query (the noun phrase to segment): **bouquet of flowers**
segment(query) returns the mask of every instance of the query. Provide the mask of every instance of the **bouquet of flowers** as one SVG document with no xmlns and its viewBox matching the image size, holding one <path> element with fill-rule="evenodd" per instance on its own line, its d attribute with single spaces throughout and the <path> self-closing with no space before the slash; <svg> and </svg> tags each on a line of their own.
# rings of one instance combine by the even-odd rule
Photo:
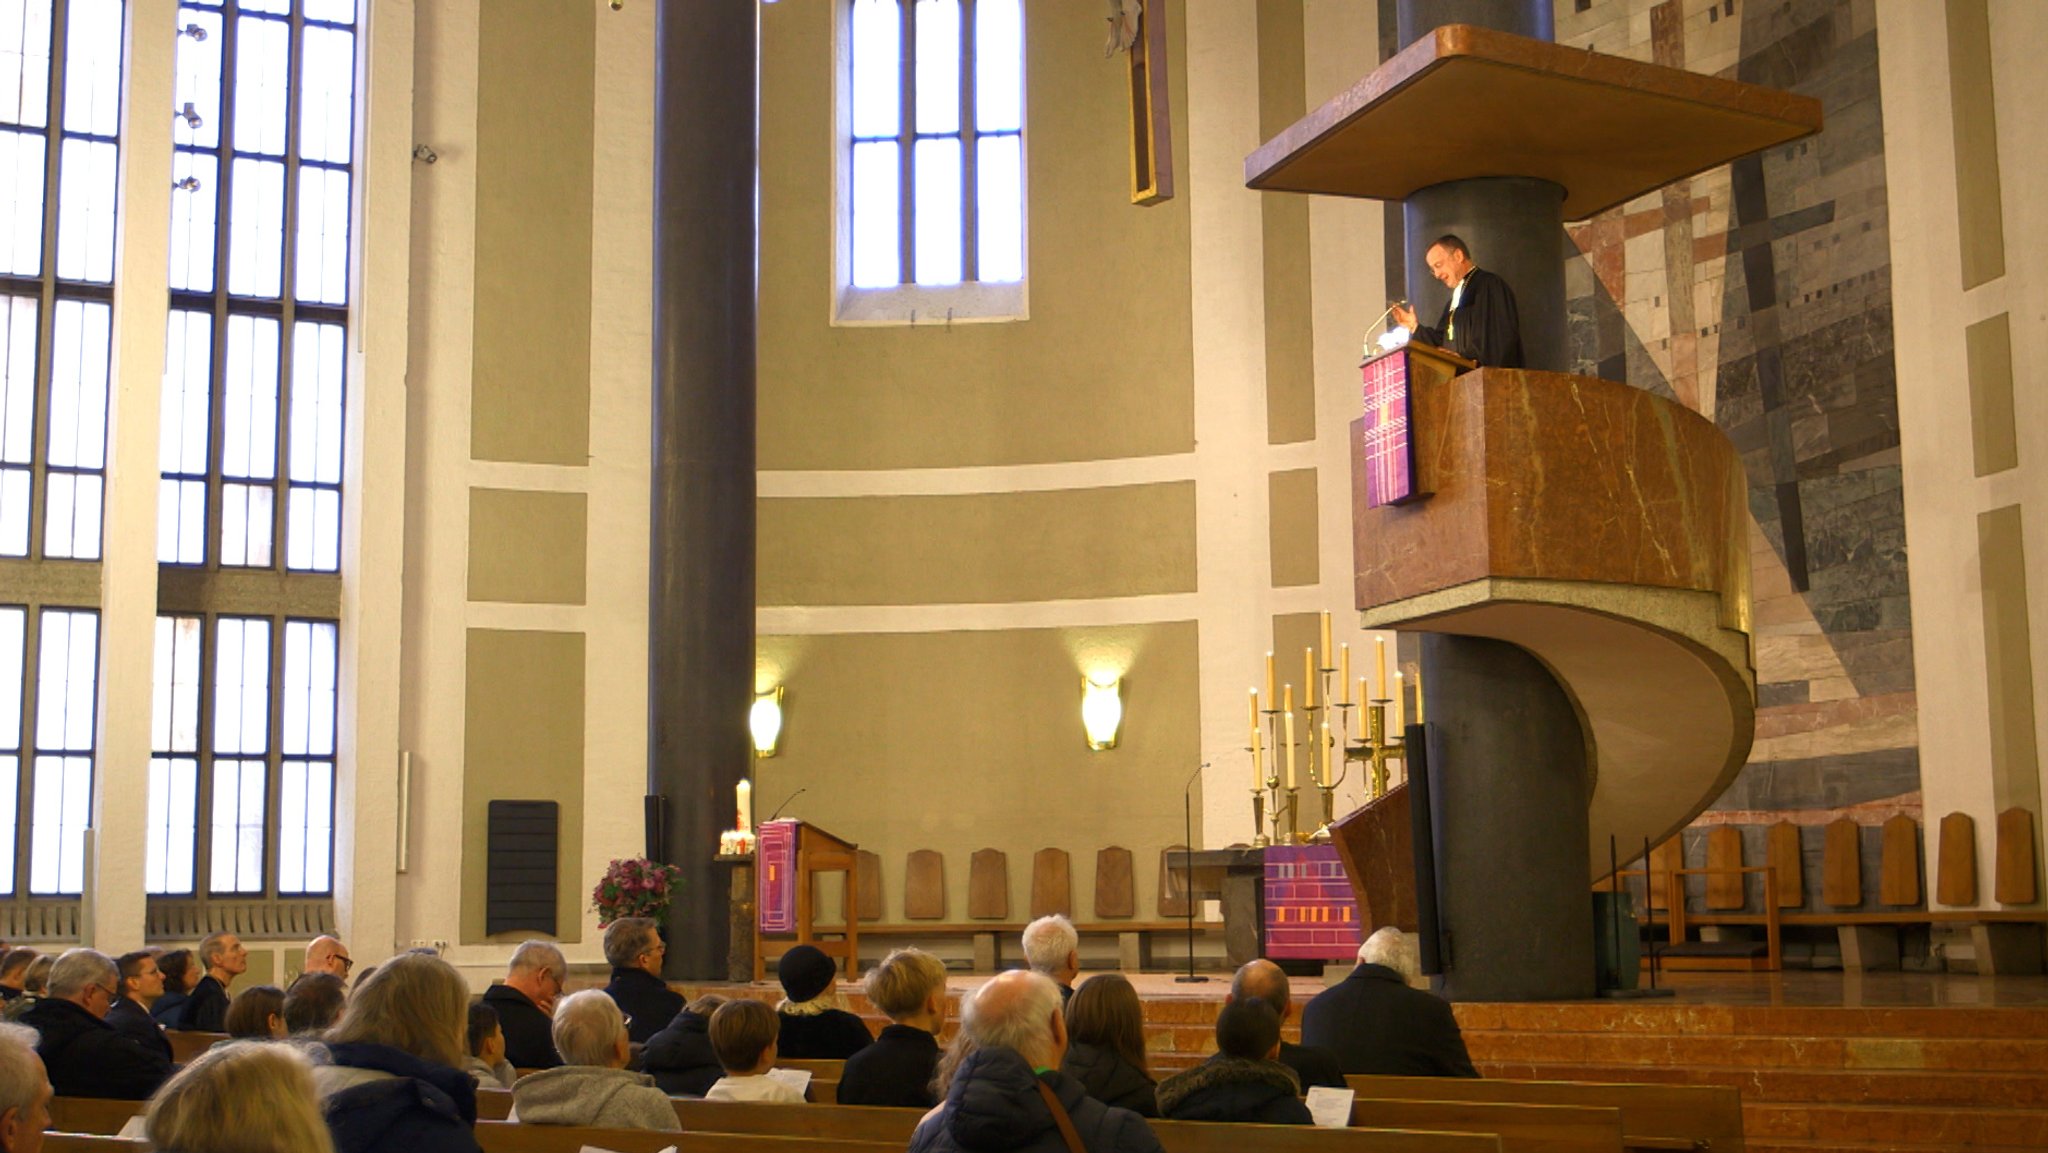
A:
<svg viewBox="0 0 2048 1153">
<path fill-rule="evenodd" d="M 625 917 L 649 917 L 659 922 L 664 920 L 674 893 L 680 884 L 681 870 L 675 866 L 656 862 L 643 858 L 612 859 L 592 893 L 592 907 L 599 915 L 600 928 Z"/>
</svg>

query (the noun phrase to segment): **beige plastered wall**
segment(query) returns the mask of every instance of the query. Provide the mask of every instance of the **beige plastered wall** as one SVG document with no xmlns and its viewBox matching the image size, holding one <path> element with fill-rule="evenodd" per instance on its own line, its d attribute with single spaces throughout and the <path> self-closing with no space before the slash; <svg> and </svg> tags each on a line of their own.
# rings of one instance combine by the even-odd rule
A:
<svg viewBox="0 0 2048 1153">
<path fill-rule="evenodd" d="M 2042 282 L 2038 254 L 2048 250 L 2048 213 L 2033 190 L 2048 173 L 2048 80 L 2029 55 L 2048 35 L 2048 7 L 2022 0 L 1961 0 L 1943 5 L 1876 5 L 1884 98 L 1887 181 L 1896 219 L 1914 222 L 1892 234 L 1898 379 L 1924 806 L 1930 827 L 1952 811 L 1975 820 L 1980 906 L 1993 907 L 1991 871 L 1996 812 L 2016 805 L 2032 810 L 2039 843 L 2048 623 L 2048 412 L 2038 384 L 2048 349 L 2048 283 Z"/>
</svg>

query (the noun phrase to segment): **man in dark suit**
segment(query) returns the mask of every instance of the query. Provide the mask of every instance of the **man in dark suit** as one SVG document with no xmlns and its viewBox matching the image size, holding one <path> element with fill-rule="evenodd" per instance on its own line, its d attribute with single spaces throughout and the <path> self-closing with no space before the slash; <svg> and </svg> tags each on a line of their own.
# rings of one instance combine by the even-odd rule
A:
<svg viewBox="0 0 2048 1153">
<path fill-rule="evenodd" d="M 481 998 L 497 1012 L 506 1045 L 505 1059 L 518 1069 L 549 1069 L 563 1064 L 551 1038 L 552 1012 L 556 1001 L 562 996 L 567 963 L 557 945 L 537 939 L 524 942 L 515 950 L 504 982 L 492 985 Z"/>
<path fill-rule="evenodd" d="M 153 953 L 143 950 L 124 954 L 116 961 L 120 978 L 120 995 L 103 1019 L 109 1025 L 167 1059 L 173 1059 L 173 1050 L 162 1029 L 151 1015 L 150 1008 L 164 992 L 164 976 L 159 970 Z"/>
<path fill-rule="evenodd" d="M 612 967 L 611 980 L 605 990 L 628 1019 L 630 1041 L 644 1044 L 665 1027 L 684 1009 L 684 997 L 670 989 L 661 975 L 666 947 L 652 918 L 628 917 L 616 920 L 606 927 L 603 940 L 604 955 Z"/>
<path fill-rule="evenodd" d="M 176 1028 L 181 1030 L 219 1033 L 225 1031 L 225 1021 L 229 1000 L 228 985 L 247 970 L 247 952 L 235 933 L 217 932 L 203 939 L 198 949 L 198 956 L 205 973 L 182 1008 Z"/>
<path fill-rule="evenodd" d="M 1260 1000 L 1272 1007 L 1278 1020 L 1284 1025 L 1291 1010 L 1291 992 L 1287 977 L 1277 964 L 1265 959 L 1255 959 L 1241 967 L 1235 974 L 1227 1001 Z M 1315 1086 L 1342 1089 L 1346 1087 L 1336 1056 L 1328 1050 L 1307 1045 L 1296 1045 L 1281 1039 L 1276 1059 L 1294 1070 L 1303 1090 Z"/>
<path fill-rule="evenodd" d="M 111 1027 L 102 1019 L 119 996 L 119 972 L 113 960 L 94 950 L 81 948 L 66 951 L 51 969 L 47 995 L 21 1017 L 21 1023 L 35 1029 L 40 1037 L 37 1047 L 55 1092 L 60 1096 L 106 1098 L 136 1101 L 147 1099 L 173 1073 L 172 1061 Z"/>
<path fill-rule="evenodd" d="M 1449 1004 L 1433 994 L 1410 987 L 1404 972 L 1411 969 L 1402 932 L 1389 926 L 1374 933 L 1358 950 L 1359 964 L 1346 979 L 1312 999 L 1303 1011 L 1302 1034 L 1305 1043 L 1332 1051 L 1345 1074 L 1478 1077 Z"/>
<path fill-rule="evenodd" d="M 1446 349 L 1486 367 L 1522 368 L 1524 361 L 1515 295 L 1504 279 L 1475 265 L 1462 239 L 1446 233 L 1427 250 L 1426 259 L 1432 274 L 1453 291 L 1450 300 L 1436 326 L 1421 326 L 1413 309 L 1398 304 L 1390 310 L 1397 322 L 1410 330 L 1414 339 Z"/>
</svg>

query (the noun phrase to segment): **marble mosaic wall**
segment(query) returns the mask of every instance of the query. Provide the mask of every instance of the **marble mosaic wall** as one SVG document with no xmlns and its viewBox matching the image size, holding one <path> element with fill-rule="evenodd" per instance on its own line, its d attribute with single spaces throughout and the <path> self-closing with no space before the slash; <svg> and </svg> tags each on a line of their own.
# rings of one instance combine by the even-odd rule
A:
<svg viewBox="0 0 2048 1153">
<path fill-rule="evenodd" d="M 1556 6 L 1558 42 L 1797 91 L 1822 99 L 1827 127 L 1819 136 L 1697 176 L 1567 230 L 1577 251 L 1566 265 L 1576 371 L 1631 383 L 1677 399 L 1716 420 L 1742 452 L 1750 483 L 1760 705 L 1755 748 L 1741 776 L 1686 835 L 1688 863 L 1703 864 L 1702 829 L 1715 824 L 1742 827 L 1748 863 L 1762 864 L 1765 826 L 1786 819 L 1802 827 L 1808 907 L 1819 908 L 1821 826 L 1845 815 L 1871 827 L 1900 812 L 1920 818 L 1919 774 L 1892 336 L 1888 219 L 1874 11 L 1871 0 L 1563 0 Z M 1864 872 L 1875 904 L 1876 839 L 1870 828 Z"/>
</svg>

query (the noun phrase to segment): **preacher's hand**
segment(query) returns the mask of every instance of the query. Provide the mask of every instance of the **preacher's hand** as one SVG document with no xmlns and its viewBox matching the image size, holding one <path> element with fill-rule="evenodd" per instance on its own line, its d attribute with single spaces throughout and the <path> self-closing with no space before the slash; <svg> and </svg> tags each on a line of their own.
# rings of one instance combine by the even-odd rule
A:
<svg viewBox="0 0 2048 1153">
<path fill-rule="evenodd" d="M 1417 315 L 1413 309 L 1396 305 L 1391 310 L 1392 316 L 1399 325 L 1412 331 L 1417 328 Z"/>
</svg>

